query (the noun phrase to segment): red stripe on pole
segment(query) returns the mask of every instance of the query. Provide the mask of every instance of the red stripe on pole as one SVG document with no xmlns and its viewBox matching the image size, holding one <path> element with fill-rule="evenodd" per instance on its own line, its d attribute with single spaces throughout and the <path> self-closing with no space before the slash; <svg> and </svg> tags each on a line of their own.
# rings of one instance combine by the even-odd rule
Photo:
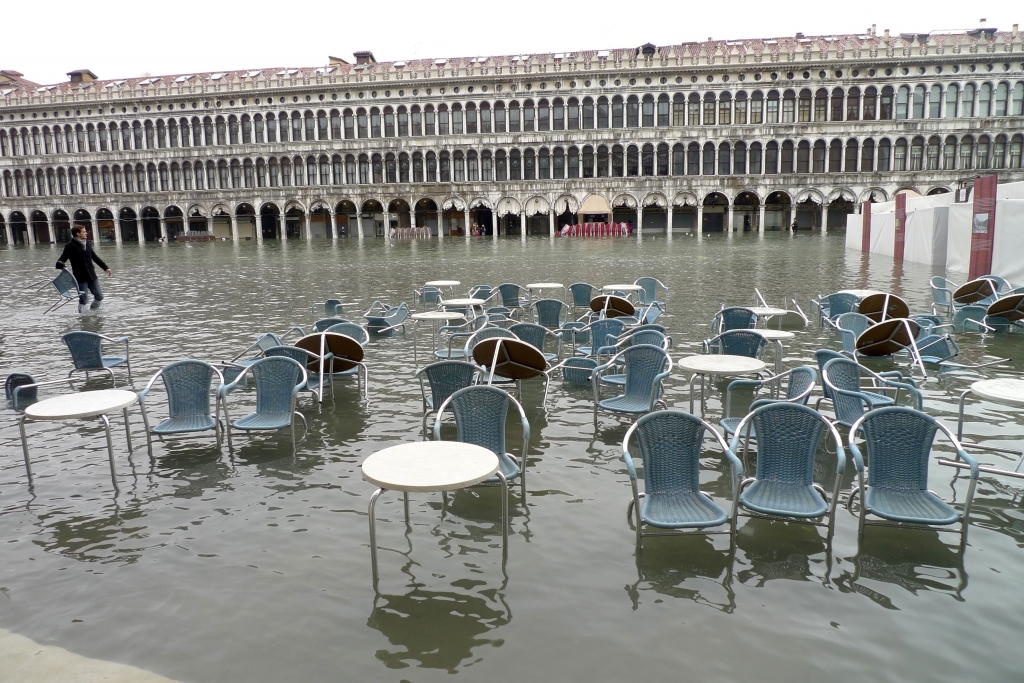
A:
<svg viewBox="0 0 1024 683">
<path fill-rule="evenodd" d="M 906 194 L 898 194 L 895 198 L 895 215 L 896 219 L 894 243 L 894 260 L 897 262 L 902 262 L 904 257 L 905 245 L 906 219 Z"/>
<path fill-rule="evenodd" d="M 969 275 L 972 280 L 991 273 L 992 257 L 996 212 L 997 175 L 975 178 L 973 194 L 973 207 L 970 262 Z"/>
</svg>

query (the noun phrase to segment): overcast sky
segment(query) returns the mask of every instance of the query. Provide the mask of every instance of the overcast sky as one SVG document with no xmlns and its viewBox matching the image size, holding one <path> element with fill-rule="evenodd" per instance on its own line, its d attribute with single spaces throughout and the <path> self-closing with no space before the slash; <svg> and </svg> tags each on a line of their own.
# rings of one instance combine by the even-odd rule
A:
<svg viewBox="0 0 1024 683">
<path fill-rule="evenodd" d="M 663 45 L 713 38 L 729 39 L 864 32 L 871 24 L 894 33 L 976 28 L 983 16 L 989 27 L 1009 30 L 1014 22 L 1024 23 L 1024 5 L 1017 0 L 971 3 L 936 1 L 855 0 L 844 2 L 813 0 L 729 0 L 722 2 L 595 0 L 477 0 L 473 2 L 312 0 L 285 1 L 185 0 L 150 2 L 143 0 L 45 0 L 5 0 L 2 14 L 3 34 L 0 38 L 0 69 L 16 69 L 35 82 L 46 84 L 64 81 L 69 70 L 87 67 L 103 79 L 250 68 L 323 65 L 329 54 L 348 59 L 355 50 L 371 50 L 379 60 L 553 52 L 638 46 L 647 42 Z"/>
</svg>

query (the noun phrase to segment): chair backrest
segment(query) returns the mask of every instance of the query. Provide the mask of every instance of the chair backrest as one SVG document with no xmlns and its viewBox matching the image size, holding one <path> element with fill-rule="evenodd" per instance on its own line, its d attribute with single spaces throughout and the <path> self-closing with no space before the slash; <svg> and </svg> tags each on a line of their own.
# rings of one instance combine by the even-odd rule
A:
<svg viewBox="0 0 1024 683">
<path fill-rule="evenodd" d="M 814 369 L 808 366 L 799 366 L 791 371 L 786 394 L 786 398 L 791 401 L 805 392 L 808 392 L 800 399 L 800 403 L 806 405 L 810 397 L 810 393 L 808 389 L 813 387 L 817 378 L 817 375 Z"/>
<path fill-rule="evenodd" d="M 461 389 L 452 394 L 449 405 L 454 414 L 458 436 L 458 441 L 483 447 L 500 456 L 506 454 L 505 437 L 505 422 L 511 398 L 506 392 L 494 386 L 478 385 Z"/>
<path fill-rule="evenodd" d="M 985 331 L 984 325 L 987 315 L 987 307 L 978 305 L 967 305 L 962 307 L 954 314 L 953 322 L 954 330 L 962 332 L 981 332 Z"/>
<path fill-rule="evenodd" d="M 210 415 L 210 407 L 211 385 L 218 372 L 210 363 L 194 360 L 183 360 L 165 366 L 160 372 L 168 396 L 169 414 L 171 418 L 190 417 L 205 417 Z"/>
<path fill-rule="evenodd" d="M 635 423 L 635 436 L 642 457 L 644 476 L 644 488 L 647 494 L 678 492 L 696 492 L 700 490 L 699 466 L 706 426 L 699 417 L 677 410 L 660 410 L 643 416 Z"/>
<path fill-rule="evenodd" d="M 561 316 L 562 312 L 566 307 L 565 303 L 556 299 L 542 299 L 535 302 L 534 305 L 536 307 L 538 324 L 548 329 L 558 329 L 561 325 Z"/>
<path fill-rule="evenodd" d="M 4 383 L 5 398 L 10 401 L 14 401 L 14 393 L 16 388 L 36 383 L 36 379 L 29 374 L 16 372 L 7 376 Z M 26 403 L 33 402 L 37 399 L 38 393 L 38 387 L 33 387 L 18 392 L 18 401 L 14 405 L 15 409 Z"/>
<path fill-rule="evenodd" d="M 290 358 L 301 364 L 306 369 L 308 373 L 312 372 L 319 376 L 319 357 L 306 349 L 299 348 L 294 346 L 283 345 L 269 350 L 265 353 L 265 357 L 281 357 Z"/>
<path fill-rule="evenodd" d="M 985 279 L 992 281 L 995 291 L 999 294 L 1003 294 L 1005 290 L 1009 288 L 1009 284 L 1003 277 L 990 274 L 989 275 L 981 276 Z"/>
<path fill-rule="evenodd" d="M 313 324 L 312 329 L 313 333 L 319 333 L 324 332 L 329 328 L 335 325 L 343 323 L 351 322 L 343 318 L 331 317 L 318 320 Z"/>
<path fill-rule="evenodd" d="M 654 345 L 663 348 L 667 348 L 667 338 L 664 333 L 654 329 L 642 329 L 634 332 L 627 337 L 630 346 L 634 346 L 644 344 Z"/>
<path fill-rule="evenodd" d="M 859 298 L 853 294 L 843 293 L 834 293 L 826 297 L 828 313 L 828 317 L 833 320 L 842 314 L 856 311 L 859 304 Z"/>
<path fill-rule="evenodd" d="M 639 293 L 640 303 L 649 304 L 656 300 L 658 286 L 665 287 L 662 283 L 655 278 L 646 276 L 637 279 L 634 284 L 643 288 Z"/>
<path fill-rule="evenodd" d="M 519 338 L 544 353 L 544 345 L 548 332 L 546 328 L 540 325 L 531 323 L 518 323 L 509 327 L 508 330 Z"/>
<path fill-rule="evenodd" d="M 60 272 L 52 281 L 53 286 L 61 297 L 69 299 L 77 297 L 79 293 L 78 284 L 76 279 L 71 271 L 65 269 Z"/>
<path fill-rule="evenodd" d="M 722 333 L 710 342 L 709 346 L 713 352 L 717 349 L 720 354 L 743 356 L 754 358 L 759 358 L 766 344 L 765 339 L 759 334 L 750 330 L 731 330 Z"/>
<path fill-rule="evenodd" d="M 485 327 L 472 334 L 467 340 L 465 347 L 466 355 L 471 355 L 473 350 L 478 343 L 486 339 L 496 338 L 515 339 L 519 339 L 516 335 L 510 331 L 503 328 L 495 327 Z"/>
<path fill-rule="evenodd" d="M 581 307 L 589 307 L 590 301 L 592 300 L 595 287 L 591 284 L 579 282 L 581 283 L 574 283 L 569 286 L 569 291 L 572 297 L 573 305 Z"/>
<path fill-rule="evenodd" d="M 840 357 L 826 362 L 822 371 L 823 382 L 826 387 L 861 393 L 861 366 L 854 361 L 844 357 Z M 831 391 L 831 397 L 837 419 L 841 424 L 849 426 L 863 415 L 865 410 L 864 404 L 860 398 Z"/>
<path fill-rule="evenodd" d="M 915 315 L 910 319 L 917 322 L 920 327 L 917 337 L 918 340 L 922 339 L 927 336 L 931 335 L 934 327 L 942 325 L 942 321 L 938 316 L 923 314 Z"/>
<path fill-rule="evenodd" d="M 343 314 L 343 305 L 340 299 L 330 298 L 324 302 L 324 313 L 325 317 L 336 317 Z"/>
<path fill-rule="evenodd" d="M 726 307 L 716 314 L 717 328 L 712 330 L 717 334 L 728 331 L 736 330 L 751 329 L 756 326 L 757 318 L 753 312 L 749 309 L 744 307 Z"/>
<path fill-rule="evenodd" d="M 836 358 L 845 358 L 843 354 L 827 349 L 819 349 L 814 353 L 818 366 L 819 374 L 824 378 L 824 367 L 827 362 Z M 822 391 L 825 397 L 830 400 L 832 399 L 832 394 L 827 384 L 822 381 Z"/>
<path fill-rule="evenodd" d="M 821 435 L 826 426 L 820 414 L 809 407 L 794 403 L 782 402 L 765 405 L 755 410 L 750 419 L 757 436 L 757 456 L 756 477 L 763 480 L 806 486 L 812 484 L 815 456 Z"/>
<path fill-rule="evenodd" d="M 256 343 L 256 348 L 258 348 L 261 353 L 266 353 L 269 349 L 284 345 L 283 342 L 277 334 L 271 333 L 266 333 L 259 336 Z"/>
<path fill-rule="evenodd" d="M 865 330 L 873 324 L 870 318 L 858 312 L 850 312 L 839 315 L 836 319 L 837 328 L 852 332 L 855 338 L 860 336 Z"/>
<path fill-rule="evenodd" d="M 438 287 L 432 286 L 424 286 L 416 291 L 419 303 L 428 304 L 436 304 L 440 302 L 442 297 L 441 291 Z"/>
<path fill-rule="evenodd" d="M 934 276 L 929 281 L 930 287 L 932 291 L 934 303 L 945 306 L 952 305 L 952 293 L 956 286 L 948 280 L 940 276 Z"/>
<path fill-rule="evenodd" d="M 293 400 L 298 391 L 307 381 L 307 375 L 304 366 L 292 358 L 282 357 L 267 357 L 257 361 L 247 368 L 253 375 L 257 397 L 256 406 L 257 413 L 291 413 L 293 409 Z"/>
<path fill-rule="evenodd" d="M 940 335 L 930 334 L 916 340 L 917 348 L 923 362 L 933 363 L 959 355 L 959 347 L 952 338 L 947 335 Z"/>
<path fill-rule="evenodd" d="M 494 290 L 490 285 L 482 284 L 473 286 L 469 291 L 469 298 L 484 300 L 490 298 Z"/>
<path fill-rule="evenodd" d="M 592 343 L 592 350 L 595 355 L 598 349 L 607 346 L 613 346 L 617 337 L 621 335 L 625 326 L 620 318 L 598 319 L 592 323 L 590 331 Z"/>
<path fill-rule="evenodd" d="M 862 427 L 867 453 L 869 487 L 910 491 L 927 489 L 928 473 L 931 449 L 938 427 L 934 418 L 922 412 L 906 407 L 886 407 L 871 411 L 863 418 Z"/>
<path fill-rule="evenodd" d="M 562 364 L 562 374 L 563 380 L 571 385 L 580 387 L 589 386 L 592 370 L 597 367 L 598 363 L 594 358 L 578 357 L 567 358 Z"/>
<path fill-rule="evenodd" d="M 643 317 L 642 322 L 646 324 L 653 324 L 662 316 L 663 312 L 659 306 L 651 306 L 646 308 Z"/>
<path fill-rule="evenodd" d="M 656 376 L 664 371 L 669 362 L 668 353 L 659 346 L 649 345 L 644 344 L 631 346 L 620 354 L 620 359 L 624 361 L 625 384 L 624 389 L 624 395 L 632 397 L 642 397 L 647 398 L 655 394 L 656 398 L 661 386 L 655 382 Z"/>
<path fill-rule="evenodd" d="M 516 308 L 521 306 L 520 297 L 521 299 L 522 286 L 512 283 L 502 283 L 497 288 L 501 297 L 503 306 L 510 308 Z"/>
<path fill-rule="evenodd" d="M 325 332 L 342 334 L 356 340 L 361 346 L 365 346 L 369 340 L 369 332 L 362 326 L 352 322 L 345 322 L 333 325 L 324 330 Z"/>
<path fill-rule="evenodd" d="M 431 405 L 437 408 L 455 392 L 472 385 L 478 369 L 474 364 L 463 361 L 446 361 L 438 362 L 425 366 L 422 371 L 428 382 L 432 398 Z"/>
<path fill-rule="evenodd" d="M 103 364 L 101 348 L 102 338 L 99 334 L 85 331 L 75 331 L 64 334 L 62 338 L 71 353 L 73 363 L 76 370 L 103 370 Z"/>
</svg>

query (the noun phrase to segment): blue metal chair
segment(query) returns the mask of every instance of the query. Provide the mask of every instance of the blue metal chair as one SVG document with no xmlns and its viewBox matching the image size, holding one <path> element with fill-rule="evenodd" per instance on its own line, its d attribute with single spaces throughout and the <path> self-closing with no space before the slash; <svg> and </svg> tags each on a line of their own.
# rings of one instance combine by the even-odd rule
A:
<svg viewBox="0 0 1024 683">
<path fill-rule="evenodd" d="M 704 342 L 705 352 L 712 354 L 721 354 L 743 356 L 751 358 L 760 358 L 766 345 L 766 339 L 756 332 L 749 330 L 731 330 L 722 333 L 710 340 Z"/>
<path fill-rule="evenodd" d="M 446 348 L 434 350 L 434 355 L 441 360 L 458 360 L 467 358 L 464 346 L 464 340 L 468 339 L 475 332 L 490 326 L 490 320 L 485 316 L 479 316 L 463 324 L 442 326 L 438 331 L 440 335 L 447 334 L 448 336 Z M 458 340 L 461 344 L 455 344 Z"/>
<path fill-rule="evenodd" d="M 742 477 L 742 464 L 711 425 L 696 416 L 677 410 L 661 410 L 642 416 L 628 430 L 622 444 L 623 456 L 632 489 L 632 499 L 627 508 L 627 518 L 633 511 L 636 535 L 636 557 L 641 557 L 643 536 L 654 536 L 733 533 L 730 527 L 723 531 L 706 531 L 729 523 L 734 517 L 728 514 L 706 494 L 700 490 L 700 459 L 705 439 L 709 434 L 721 446 L 732 484 L 732 508 L 736 507 L 740 481 Z M 644 493 L 639 493 L 636 468 L 628 449 L 630 440 L 634 433 L 641 453 L 644 473 Z M 654 530 L 644 533 L 645 526 Z"/>
<path fill-rule="evenodd" d="M 145 388 L 139 392 L 139 404 L 145 426 L 148 447 L 152 450 L 152 434 L 161 437 L 214 430 L 218 448 L 221 446 L 222 428 L 219 415 L 220 408 L 218 399 L 220 387 L 224 385 L 222 373 L 211 364 L 196 360 L 183 360 L 165 366 L 153 376 Z M 148 419 L 145 400 L 161 377 L 168 399 L 168 417 L 151 428 Z M 210 414 L 211 392 L 215 402 L 215 414 Z"/>
<path fill-rule="evenodd" d="M 469 359 L 473 358 L 473 351 L 478 343 L 487 339 L 499 338 L 508 339 L 519 339 L 512 331 L 497 327 L 489 326 L 481 329 L 469 336 L 464 347 L 464 358 Z M 520 385 L 519 381 L 497 375 L 494 375 L 490 382 L 493 385 L 503 385 L 514 384 L 518 390 Z M 485 376 L 481 373 L 481 380 Z"/>
<path fill-rule="evenodd" d="M 823 326 L 826 321 L 833 326 L 836 318 L 843 313 L 856 312 L 859 304 L 860 299 L 856 296 L 852 294 L 842 293 L 836 293 L 810 300 L 811 309 L 817 307 L 819 319 L 819 325 Z"/>
<path fill-rule="evenodd" d="M 866 482 L 864 459 L 859 448 L 851 442 L 850 448 L 858 475 L 858 485 L 849 497 L 848 508 L 852 511 L 854 499 L 859 495 L 861 502 L 859 517 L 858 535 L 861 539 L 867 524 L 959 532 L 962 548 L 966 541 L 970 510 L 980 472 L 978 462 L 968 454 L 948 427 L 926 413 L 903 407 L 888 407 L 874 410 L 863 416 L 854 424 L 853 429 L 864 435 L 868 464 Z M 929 464 L 933 443 L 938 430 L 947 436 L 957 451 L 957 458 L 970 466 L 970 483 L 961 513 L 927 489 Z M 959 530 L 934 527 L 947 527 L 960 522 Z M 868 515 L 881 518 L 882 522 L 867 520 Z"/>
<path fill-rule="evenodd" d="M 477 385 L 458 390 L 445 400 L 438 410 L 433 431 L 434 441 L 441 441 L 441 426 L 444 414 L 449 408 L 454 417 L 457 430 L 457 441 L 487 448 L 497 456 L 499 461 L 499 469 L 505 482 L 518 478 L 524 500 L 526 495 L 526 471 L 530 432 L 530 424 L 521 405 L 513 397 L 503 390 L 494 386 Z M 519 458 L 506 451 L 506 419 L 510 406 L 514 406 L 519 414 L 523 436 L 522 447 Z M 496 475 L 477 486 L 493 486 L 503 483 Z"/>
<path fill-rule="evenodd" d="M 522 312 L 527 304 L 528 294 L 522 286 L 512 283 L 502 283 L 497 288 L 499 293 L 504 307 L 513 311 L 518 311 Z"/>
<path fill-rule="evenodd" d="M 561 355 L 561 336 L 538 324 L 528 323 L 515 323 L 507 329 L 517 337 L 540 351 L 549 363 L 557 362 Z M 555 353 L 545 351 L 545 343 L 550 337 L 557 349 Z"/>
<path fill-rule="evenodd" d="M 663 390 L 663 380 L 670 375 L 673 364 L 667 352 L 659 346 L 649 345 L 633 345 L 613 356 L 608 362 L 593 369 L 591 384 L 593 392 L 595 428 L 597 423 L 598 411 L 603 410 L 614 413 L 638 415 L 653 411 L 657 403 L 667 408 L 661 397 Z M 625 377 L 622 395 L 601 400 L 601 382 L 592 380 L 600 377 L 602 372 L 619 364 L 623 366 Z"/>
<path fill-rule="evenodd" d="M 595 286 L 587 283 L 578 282 L 569 285 L 568 289 L 571 296 L 572 302 L 571 306 L 574 313 L 579 308 L 590 311 L 590 301 L 594 298 Z"/>
<path fill-rule="evenodd" d="M 410 314 L 408 305 L 404 302 L 396 306 L 384 304 L 379 301 L 375 301 L 363 316 L 367 321 L 367 328 L 369 332 L 380 335 L 387 334 L 400 327 L 405 331 L 405 323 Z"/>
<path fill-rule="evenodd" d="M 749 329 L 753 329 L 756 327 L 757 319 L 756 315 L 749 309 L 744 307 L 723 307 L 713 318 L 711 324 L 711 331 L 713 335 L 718 335 L 727 331 Z"/>
<path fill-rule="evenodd" d="M 290 428 L 294 457 L 298 443 L 295 433 L 295 418 L 299 417 L 304 427 L 303 441 L 308 433 L 308 424 L 303 414 L 296 410 L 297 394 L 308 382 L 306 369 L 293 359 L 284 357 L 271 357 L 260 359 L 246 367 L 242 375 L 233 382 L 221 386 L 217 395 L 224 409 L 229 448 L 232 448 L 232 428 L 244 431 L 277 431 L 284 428 Z M 256 392 L 256 411 L 232 422 L 228 410 L 228 394 L 238 386 L 242 377 L 252 374 Z"/>
<path fill-rule="evenodd" d="M 612 355 L 626 347 L 637 345 L 646 344 L 657 346 L 667 351 L 671 346 L 672 340 L 662 332 L 652 328 L 658 326 L 645 326 L 646 329 L 627 329 L 617 341 Z M 612 374 L 603 374 L 600 378 L 603 383 L 613 385 L 621 386 L 625 384 L 626 374 L 619 372 Z"/>
<path fill-rule="evenodd" d="M 306 349 L 284 345 L 270 349 L 266 352 L 265 357 L 281 357 L 290 358 L 301 364 L 307 371 L 307 380 L 300 390 L 313 393 L 319 403 L 323 401 L 323 392 L 325 384 L 329 384 L 333 400 L 334 393 L 333 375 L 329 372 L 320 373 L 320 356 Z M 334 357 L 329 353 L 324 356 L 324 361 L 329 361 Z"/>
<path fill-rule="evenodd" d="M 433 308 L 440 303 L 443 297 L 440 288 L 433 286 L 424 286 L 418 289 L 414 289 L 414 295 L 419 307 L 424 307 Z"/>
<path fill-rule="evenodd" d="M 840 333 L 844 352 L 852 357 L 856 352 L 856 340 L 866 329 L 874 324 L 872 320 L 865 315 L 855 312 L 840 314 L 835 320 L 836 326 Z"/>
<path fill-rule="evenodd" d="M 109 373 L 112 381 L 116 385 L 116 380 L 112 369 L 121 365 L 126 367 L 128 374 L 128 380 L 131 381 L 131 372 L 129 346 L 129 337 L 125 336 L 115 339 L 91 332 L 83 331 L 67 332 L 62 338 L 72 357 L 74 368 L 68 373 L 68 377 L 77 372 L 85 372 L 87 381 L 89 377 L 89 372 L 100 371 Z M 125 356 L 103 356 L 102 346 L 103 342 L 112 343 L 123 343 L 125 348 Z"/>
<path fill-rule="evenodd" d="M 960 306 L 954 314 L 952 322 L 952 327 L 955 332 L 962 333 L 975 333 L 996 332 L 995 326 L 988 324 L 987 305 L 972 305 Z"/>
<path fill-rule="evenodd" d="M 323 302 L 316 302 L 311 305 L 311 312 L 317 313 L 317 307 L 322 307 L 321 309 L 325 318 L 335 318 L 343 315 L 343 304 L 341 300 L 336 298 L 330 298 Z"/>
<path fill-rule="evenodd" d="M 14 372 L 7 376 L 4 382 L 5 398 L 11 402 L 12 407 L 16 410 L 35 402 L 38 398 L 38 387 L 59 384 L 65 384 L 74 390 L 74 381 L 71 377 L 58 380 L 38 381 L 29 373 Z"/>
<path fill-rule="evenodd" d="M 959 356 L 960 348 L 950 335 L 939 335 L 931 334 L 917 340 L 917 346 L 921 361 L 928 365 L 935 365 L 942 369 L 976 369 L 1006 362 L 1010 359 L 1000 358 L 976 364 L 967 364 L 954 361 L 953 359 Z"/>
<path fill-rule="evenodd" d="M 933 297 L 933 302 L 931 305 L 932 314 L 936 313 L 939 308 L 945 309 L 947 315 L 952 315 L 956 307 L 953 297 L 953 292 L 960 286 L 938 275 L 930 278 L 929 283 Z"/>
<path fill-rule="evenodd" d="M 633 284 L 643 287 L 638 293 L 639 302 L 643 305 L 658 305 L 661 309 L 665 309 L 665 300 L 657 301 L 657 291 L 660 287 L 667 295 L 668 289 L 661 281 L 655 278 L 646 276 L 636 279 Z"/>
<path fill-rule="evenodd" d="M 577 356 L 573 356 L 565 359 L 555 366 L 549 369 L 549 376 L 553 374 L 556 370 L 561 370 L 563 381 L 571 386 L 578 387 L 587 387 L 590 385 L 593 369 L 598 366 L 598 362 L 593 358 Z"/>
<path fill-rule="evenodd" d="M 801 366 L 764 380 L 735 380 L 728 385 L 726 393 L 725 416 L 719 423 L 727 436 L 732 436 L 743 418 L 731 416 L 732 391 L 739 389 L 748 389 L 755 392 L 766 387 L 771 390 L 773 398 L 756 399 L 750 406 L 749 412 L 763 405 L 776 402 L 788 402 L 806 405 L 815 387 L 817 374 L 811 366 Z M 783 398 L 774 398 L 781 390 L 784 379 L 788 382 Z M 757 438 L 753 428 L 749 437 Z"/>
<path fill-rule="evenodd" d="M 79 298 L 80 293 L 77 280 L 70 270 L 61 270 L 56 277 L 50 281 L 58 295 L 58 300 L 47 309 L 44 314 L 55 311 L 67 304 Z"/>
<path fill-rule="evenodd" d="M 609 318 L 607 319 L 598 319 L 581 328 L 571 330 L 572 337 L 574 344 L 574 354 L 596 357 L 603 353 L 615 353 L 615 345 L 619 336 L 623 333 L 625 326 L 620 318 Z M 577 342 L 583 338 L 584 334 L 588 334 L 590 338 L 590 346 L 576 346 Z"/>
<path fill-rule="evenodd" d="M 436 412 L 436 408 L 443 404 L 452 394 L 461 389 L 474 385 L 479 368 L 473 363 L 462 361 L 440 361 L 416 370 L 415 374 L 419 379 L 424 412 L 423 419 L 423 431 L 425 435 L 427 428 L 427 417 Z M 429 384 L 429 394 L 427 389 Z"/>
<path fill-rule="evenodd" d="M 244 368 L 252 364 L 264 356 L 267 350 L 283 345 L 283 341 L 279 335 L 272 333 L 260 334 L 255 342 L 230 360 L 219 365 L 225 382 L 231 383 L 242 374 Z M 242 357 L 254 352 L 252 357 L 246 359 Z"/>
<path fill-rule="evenodd" d="M 556 299 L 540 299 L 532 303 L 536 313 L 536 320 L 538 324 L 550 330 L 556 330 L 562 328 L 562 316 L 563 312 L 568 312 L 568 306 L 560 300 Z"/>
<path fill-rule="evenodd" d="M 655 302 L 642 309 L 641 313 L 640 322 L 642 324 L 653 324 L 662 316 L 664 312 L 661 306 Z"/>
<path fill-rule="evenodd" d="M 729 447 L 734 457 L 740 441 L 750 428 L 757 434 L 757 459 L 755 475 L 741 481 L 737 507 L 733 511 L 733 532 L 740 509 L 746 510 L 748 515 L 775 518 L 827 527 L 830 539 L 834 528 L 835 509 L 846 460 L 840 436 L 834 426 L 817 411 L 798 403 L 780 402 L 760 406 L 744 418 L 737 427 Z M 815 459 L 821 437 L 826 430 L 836 444 L 836 474 L 830 497 L 813 478 Z"/>
<path fill-rule="evenodd" d="M 324 332 L 341 334 L 355 339 L 362 348 L 366 346 L 370 338 L 368 330 L 364 327 L 355 323 L 348 322 L 334 324 L 322 331 Z"/>
<path fill-rule="evenodd" d="M 822 378 L 824 385 L 828 387 L 837 423 L 849 428 L 867 412 L 882 407 L 893 406 L 898 402 L 901 392 L 907 392 L 910 396 L 915 409 L 921 409 L 923 398 L 921 392 L 913 385 L 896 381 L 875 373 L 854 361 L 846 358 L 836 358 L 826 362 L 822 370 Z M 861 384 L 864 377 L 870 382 L 870 386 L 865 387 Z M 893 392 L 894 396 L 889 396 L 887 392 Z"/>
<path fill-rule="evenodd" d="M 468 295 L 469 298 L 485 301 L 490 299 L 496 292 L 490 285 L 484 284 L 479 284 L 474 286 L 469 290 Z"/>
</svg>

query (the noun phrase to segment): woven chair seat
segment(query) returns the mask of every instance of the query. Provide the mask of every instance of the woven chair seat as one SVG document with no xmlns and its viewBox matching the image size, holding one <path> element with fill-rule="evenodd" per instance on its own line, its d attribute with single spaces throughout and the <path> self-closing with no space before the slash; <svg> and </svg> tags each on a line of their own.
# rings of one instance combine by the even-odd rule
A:
<svg viewBox="0 0 1024 683">
<path fill-rule="evenodd" d="M 459 360 L 468 358 L 465 349 L 453 349 L 449 351 L 448 349 L 439 349 L 434 352 L 434 356 L 442 360 Z"/>
<path fill-rule="evenodd" d="M 624 386 L 626 382 L 626 374 L 613 374 L 611 375 L 605 375 L 601 376 L 601 381 L 606 384 L 617 386 Z"/>
<path fill-rule="evenodd" d="M 863 392 L 863 396 L 870 404 L 870 409 L 894 405 L 894 399 L 891 397 L 871 392 Z"/>
<path fill-rule="evenodd" d="M 769 480 L 757 480 L 741 493 L 740 499 L 744 506 L 753 511 L 771 515 L 801 518 L 816 518 L 824 516 L 828 511 L 828 505 L 822 496 L 810 485 L 777 482 Z"/>
<path fill-rule="evenodd" d="M 960 521 L 960 516 L 956 510 L 928 490 L 907 490 L 873 487 L 868 487 L 865 494 L 868 510 L 874 515 L 891 521 L 935 525 L 949 525 Z"/>
<path fill-rule="evenodd" d="M 232 426 L 237 429 L 246 430 L 276 430 L 291 426 L 293 416 L 291 412 L 279 411 L 266 411 L 261 413 L 253 413 L 233 422 Z"/>
<path fill-rule="evenodd" d="M 649 526 L 668 529 L 699 528 L 724 524 L 729 520 L 725 511 L 704 494 L 700 492 L 682 491 L 665 491 L 645 494 L 641 507 L 641 521 Z"/>
<path fill-rule="evenodd" d="M 195 415 L 197 416 L 178 417 L 166 419 L 151 429 L 151 432 L 155 434 L 173 434 L 204 431 L 212 429 L 216 426 L 216 422 L 210 415 Z"/>
<path fill-rule="evenodd" d="M 720 420 L 719 424 L 728 436 L 732 436 L 743 418 L 741 417 L 730 417 Z M 750 426 L 749 435 L 751 439 L 756 439 L 756 428 L 752 423 Z"/>
<path fill-rule="evenodd" d="M 507 481 L 511 481 L 520 475 L 521 469 L 514 459 L 508 454 L 502 454 L 499 458 L 499 470 Z M 496 475 L 482 482 L 482 484 L 489 485 L 497 485 L 501 483 Z"/>
<path fill-rule="evenodd" d="M 126 357 L 102 357 L 102 363 L 104 368 L 108 368 L 115 367 L 126 362 Z"/>
<path fill-rule="evenodd" d="M 641 396 L 635 395 L 624 395 L 602 400 L 598 405 L 603 409 L 617 412 L 642 414 L 650 411 L 650 400 L 649 396 Z"/>
</svg>

